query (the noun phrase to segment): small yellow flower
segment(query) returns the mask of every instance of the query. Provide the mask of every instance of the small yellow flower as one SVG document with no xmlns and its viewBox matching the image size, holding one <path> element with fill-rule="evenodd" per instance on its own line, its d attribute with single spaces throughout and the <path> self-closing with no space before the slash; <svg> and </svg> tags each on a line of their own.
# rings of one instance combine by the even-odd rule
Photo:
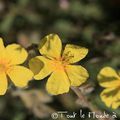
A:
<svg viewBox="0 0 120 120">
<path fill-rule="evenodd" d="M 102 101 L 107 105 L 105 106 L 112 107 L 114 109 L 118 108 L 120 105 L 120 74 L 115 71 L 115 70 L 110 67 L 104 67 L 100 72 L 98 75 L 98 80 L 100 85 L 105 88 L 102 92 L 100 96 L 101 96 Z"/>
<path fill-rule="evenodd" d="M 42 55 L 43 56 L 38 56 L 34 58 L 31 59 L 29 63 L 30 68 L 33 72 L 35 74 L 34 78 L 38 80 L 42 79 L 46 77 L 51 74 L 51 75 L 48 80 L 46 86 L 47 91 L 51 94 L 56 95 L 68 92 L 70 86 L 78 86 L 85 82 L 88 77 L 89 76 L 87 71 L 86 70 L 86 69 L 79 65 L 71 65 L 74 63 L 79 61 L 84 58 L 87 54 L 88 53 L 88 49 L 76 45 L 72 45 L 70 44 L 66 45 L 65 50 L 62 52 L 62 44 L 60 38 L 55 34 L 51 34 L 42 39 L 39 49 L 39 51 Z M 60 54 L 62 53 L 62 55 Z"/>
<path fill-rule="evenodd" d="M 2 38 L 0 38 L 0 95 L 4 95 L 6 91 L 8 86 L 7 75 L 9 76 L 9 77 L 15 85 L 19 87 L 23 87 L 26 86 L 29 80 L 32 79 L 33 73 L 28 69 L 19 65 L 19 64 L 23 63 L 26 59 L 28 55 L 25 49 L 20 46 L 21 45 L 14 44 L 8 45 L 5 49 Z"/>
</svg>

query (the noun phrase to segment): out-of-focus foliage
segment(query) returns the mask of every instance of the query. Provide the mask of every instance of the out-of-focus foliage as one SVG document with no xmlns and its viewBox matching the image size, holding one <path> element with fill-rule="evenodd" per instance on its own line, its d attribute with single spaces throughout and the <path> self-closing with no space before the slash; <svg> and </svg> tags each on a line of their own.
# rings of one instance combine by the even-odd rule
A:
<svg viewBox="0 0 120 120">
<path fill-rule="evenodd" d="M 91 88 L 91 94 L 87 94 L 92 103 L 102 110 L 102 111 L 106 110 L 107 112 L 112 113 L 112 109 L 106 107 L 104 103 L 100 100 L 99 95 L 101 91 L 101 87 L 98 86 L 97 80 L 97 75 L 100 69 L 105 66 L 110 66 L 118 70 L 120 69 L 120 8 L 120 0 L 31 0 L 0 0 L 0 36 L 4 38 L 6 44 L 16 42 L 27 48 L 29 46 L 33 43 L 39 43 L 41 38 L 50 33 L 56 33 L 60 36 L 64 43 L 71 43 L 84 46 L 89 48 L 89 53 L 87 57 L 79 63 L 84 66 L 89 71 L 90 75 L 88 82 L 90 84 L 94 87 L 84 87 L 85 91 L 89 91 Z M 27 107 L 23 98 L 20 93 L 17 98 L 17 96 L 13 96 L 12 91 L 14 91 L 11 85 L 9 92 L 4 96 L 0 96 L 0 120 L 39 120 L 52 119 L 50 118 L 40 118 L 43 116 L 38 116 L 35 112 Z M 53 99 L 47 103 L 42 103 L 43 106 L 49 107 L 53 110 L 58 111 L 63 110 L 74 111 L 79 112 L 79 109 L 81 109 L 81 105 L 79 101 L 74 101 L 78 99 L 71 90 L 69 94 L 54 96 L 49 97 Z M 38 91 L 45 90 L 45 81 L 31 81 L 26 91 L 22 91 L 25 96 L 29 94 L 29 92 L 34 92 L 31 90 L 35 87 Z M 35 56 L 34 50 L 33 52 L 31 49 L 29 58 Z M 114 112 L 116 112 L 118 117 L 120 117 L 120 110 L 118 109 Z M 83 109 L 84 111 L 88 112 L 88 109 Z M 44 93 L 48 96 L 50 96 L 46 93 Z"/>
</svg>

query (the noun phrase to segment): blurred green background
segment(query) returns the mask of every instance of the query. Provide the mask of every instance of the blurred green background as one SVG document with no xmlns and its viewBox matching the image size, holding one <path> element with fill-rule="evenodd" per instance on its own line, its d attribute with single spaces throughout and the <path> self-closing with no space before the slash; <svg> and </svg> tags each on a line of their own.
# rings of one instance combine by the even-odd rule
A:
<svg viewBox="0 0 120 120">
<path fill-rule="evenodd" d="M 120 69 L 120 0 L 0 0 L 0 36 L 5 40 L 5 45 L 15 42 L 20 44 L 26 48 L 34 43 L 37 44 L 39 43 L 41 38 L 48 34 L 53 33 L 57 33 L 60 37 L 64 45 L 65 44 L 70 43 L 80 45 L 89 48 L 89 53 L 85 59 L 80 62 L 81 66 L 82 65 L 89 71 L 90 77 L 87 83 L 91 85 L 88 87 L 84 87 L 84 92 L 89 98 L 92 103 L 102 111 L 106 111 L 111 114 L 114 110 L 116 112 L 119 120 L 120 118 L 120 109 L 112 110 L 111 108 L 107 108 L 100 98 L 99 95 L 102 89 L 98 84 L 96 77 L 100 69 L 105 66 L 110 66 L 118 70 Z M 53 120 L 49 115 L 55 111 L 68 110 L 70 113 L 74 111 L 78 113 L 81 108 L 87 113 L 89 109 L 81 107 L 80 103 L 76 102 L 77 98 L 75 94 L 71 91 L 67 94 L 56 96 L 50 96 L 45 90 L 45 86 L 46 80 L 42 81 L 31 81 L 28 88 L 24 90 L 19 90 L 10 86 L 8 91 L 5 96 L 0 96 L 0 120 Z M 30 51 L 30 57 L 34 56 L 34 51 Z M 67 120 L 67 117 L 62 119 Z M 81 118 L 76 118 L 77 120 Z M 88 120 L 88 118 L 85 119 Z"/>
</svg>

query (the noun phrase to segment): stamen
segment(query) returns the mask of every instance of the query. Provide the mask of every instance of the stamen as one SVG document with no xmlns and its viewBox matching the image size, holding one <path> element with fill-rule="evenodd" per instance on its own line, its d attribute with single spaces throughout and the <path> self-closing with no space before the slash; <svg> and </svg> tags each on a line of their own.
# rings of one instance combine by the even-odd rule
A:
<svg viewBox="0 0 120 120">
<path fill-rule="evenodd" d="M 66 61 L 65 63 L 62 57 L 60 57 L 60 58 L 52 60 L 51 64 L 52 64 L 54 70 L 60 70 L 60 71 L 65 69 L 66 63 Z"/>
<path fill-rule="evenodd" d="M 73 54 L 69 51 L 63 55 L 63 61 L 65 62 L 69 62 L 71 58 L 72 59 L 74 56 L 74 54 Z"/>
</svg>

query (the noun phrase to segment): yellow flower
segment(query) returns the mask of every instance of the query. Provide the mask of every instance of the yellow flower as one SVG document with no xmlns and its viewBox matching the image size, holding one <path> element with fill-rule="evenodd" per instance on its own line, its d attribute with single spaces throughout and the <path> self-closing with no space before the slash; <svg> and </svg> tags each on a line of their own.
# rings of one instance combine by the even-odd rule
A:
<svg viewBox="0 0 120 120">
<path fill-rule="evenodd" d="M 104 67 L 100 72 L 98 75 L 98 80 L 100 85 L 105 88 L 102 92 L 100 96 L 101 96 L 102 101 L 107 105 L 105 106 L 112 107 L 114 109 L 118 108 L 120 105 L 120 74 L 115 71 L 115 70 L 110 67 Z"/>
<path fill-rule="evenodd" d="M 79 61 L 84 58 L 87 54 L 88 53 L 88 49 L 76 45 L 72 45 L 70 44 L 66 45 L 65 49 L 62 53 L 62 45 L 60 38 L 55 34 L 51 34 L 42 39 L 39 49 L 39 51 L 42 55 L 43 56 L 38 56 L 34 58 L 31 59 L 29 63 L 30 68 L 33 72 L 35 74 L 34 78 L 38 80 L 42 79 L 46 77 L 51 74 L 51 75 L 48 80 L 46 86 L 47 91 L 51 94 L 56 95 L 68 92 L 70 86 L 78 86 L 85 82 L 88 77 L 88 73 L 86 70 L 86 69 L 79 65 L 71 65 L 74 63 Z M 61 56 L 61 52 L 62 54 Z"/>
<path fill-rule="evenodd" d="M 28 81 L 32 78 L 33 74 L 32 71 L 31 71 L 28 69 L 19 65 L 19 64 L 23 63 L 26 59 L 28 55 L 25 49 L 20 46 L 21 45 L 14 44 L 8 45 L 5 49 L 2 38 L 0 38 L 0 95 L 6 94 L 4 93 L 6 92 L 8 85 L 7 76 L 8 74 L 8 76 L 16 86 L 21 87 L 23 87 L 27 85 Z"/>
</svg>

